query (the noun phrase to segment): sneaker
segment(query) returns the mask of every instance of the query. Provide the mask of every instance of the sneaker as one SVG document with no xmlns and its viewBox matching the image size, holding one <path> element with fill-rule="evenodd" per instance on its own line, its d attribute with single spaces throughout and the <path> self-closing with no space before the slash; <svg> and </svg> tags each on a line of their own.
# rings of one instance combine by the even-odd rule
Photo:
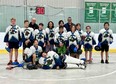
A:
<svg viewBox="0 0 116 84">
<path fill-rule="evenodd" d="M 66 69 L 67 67 L 67 63 L 64 63 L 63 69 Z"/>
<path fill-rule="evenodd" d="M 104 63 L 104 60 L 101 60 L 101 63 Z"/>
<path fill-rule="evenodd" d="M 106 60 L 105 63 L 108 64 L 109 64 L 108 60 Z"/>
<path fill-rule="evenodd" d="M 84 70 L 85 70 L 87 66 L 86 62 L 83 63 L 85 64 L 81 64 L 80 68 Z"/>
<path fill-rule="evenodd" d="M 16 60 L 11 64 L 16 65 L 18 65 L 20 63 Z"/>
<path fill-rule="evenodd" d="M 12 65 L 12 61 L 9 61 L 7 65 Z"/>
<path fill-rule="evenodd" d="M 85 70 L 87 66 L 87 63 L 85 62 L 82 64 L 76 64 L 79 68 Z"/>
</svg>

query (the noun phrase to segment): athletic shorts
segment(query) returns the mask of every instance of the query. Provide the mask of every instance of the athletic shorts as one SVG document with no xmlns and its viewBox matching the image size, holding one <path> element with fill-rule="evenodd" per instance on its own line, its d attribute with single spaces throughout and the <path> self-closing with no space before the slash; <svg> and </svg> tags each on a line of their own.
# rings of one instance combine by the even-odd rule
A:
<svg viewBox="0 0 116 84">
<path fill-rule="evenodd" d="M 9 42 L 9 49 L 14 49 L 12 48 L 17 49 L 19 48 L 19 42 Z"/>
<path fill-rule="evenodd" d="M 80 44 L 78 49 L 80 50 L 81 49 L 81 45 Z"/>
<path fill-rule="evenodd" d="M 85 45 L 84 47 L 84 51 L 92 51 L 92 46 L 90 45 Z"/>
<path fill-rule="evenodd" d="M 101 44 L 101 51 L 107 51 L 105 52 L 109 51 L 109 45 L 107 44 Z"/>
<path fill-rule="evenodd" d="M 24 61 L 27 62 L 32 62 L 32 58 L 34 57 L 31 56 L 29 57 Z"/>
<path fill-rule="evenodd" d="M 84 48 L 84 51 L 92 51 L 92 48 Z"/>
</svg>

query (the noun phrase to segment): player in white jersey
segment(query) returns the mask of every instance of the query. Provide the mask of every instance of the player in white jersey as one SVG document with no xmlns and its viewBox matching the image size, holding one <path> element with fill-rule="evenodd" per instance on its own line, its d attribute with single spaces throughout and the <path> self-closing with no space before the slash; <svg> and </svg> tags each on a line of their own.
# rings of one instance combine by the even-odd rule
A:
<svg viewBox="0 0 116 84">
<path fill-rule="evenodd" d="M 64 55 L 64 59 L 61 60 L 59 55 L 55 52 L 54 51 L 50 51 L 47 53 L 43 53 L 42 56 L 44 56 L 39 59 L 39 64 L 41 64 L 43 69 L 64 69 L 68 68 L 68 66 L 69 64 L 76 65 L 77 68 L 80 68 L 85 69 L 86 67 L 86 65 L 84 61 L 79 59 L 74 58 L 70 56 Z"/>
<path fill-rule="evenodd" d="M 77 55 L 79 47 L 78 45 L 79 45 L 80 36 L 78 32 L 76 30 L 75 25 L 72 25 L 71 27 L 71 31 L 70 31 L 67 33 L 68 43 L 70 54 L 70 55 L 74 57 L 79 58 Z"/>
<path fill-rule="evenodd" d="M 66 32 L 67 32 L 66 28 L 64 26 L 64 21 L 62 20 L 61 19 L 58 23 L 59 26 L 55 28 L 55 33 L 58 33 L 59 31 L 59 27 L 62 26 L 63 26 L 63 31 Z"/>
<path fill-rule="evenodd" d="M 81 29 L 81 25 L 82 24 L 78 23 L 76 25 L 76 31 L 79 33 L 80 37 L 79 46 L 79 50 L 81 50 L 81 46 L 83 43 L 82 38 L 83 30 Z M 78 57 L 80 57 L 80 54 L 78 54 Z"/>
<path fill-rule="evenodd" d="M 33 32 L 34 31 L 32 27 L 31 29 L 29 26 L 29 22 L 30 21 L 26 20 L 24 22 L 24 28 L 21 29 L 22 37 L 23 46 L 23 50 L 24 52 L 25 48 L 30 48 L 33 44 L 34 37 Z M 23 61 L 24 60 L 25 60 L 24 56 L 25 57 L 23 52 Z"/>
<path fill-rule="evenodd" d="M 43 30 L 43 26 L 44 26 L 42 22 L 41 24 L 40 22 L 39 27 L 38 29 L 35 29 L 34 33 L 34 37 L 37 41 L 38 39 L 38 45 L 42 47 L 43 51 L 45 51 L 46 43 L 46 33 L 44 29 Z"/>
<path fill-rule="evenodd" d="M 41 56 L 42 50 L 43 49 L 39 46 L 38 45 L 38 40 L 34 40 L 34 41 L 33 45 L 29 48 L 27 48 L 24 50 L 25 58 L 26 56 L 25 62 L 33 65 L 36 66 L 36 63 Z"/>
<path fill-rule="evenodd" d="M 9 55 L 9 61 L 8 65 L 11 65 L 12 63 L 13 49 L 15 49 L 15 62 L 14 60 L 15 64 L 18 64 L 18 53 L 19 43 L 21 40 L 21 31 L 19 26 L 17 25 L 16 24 L 16 20 L 17 19 L 13 18 L 11 20 L 11 25 L 7 27 L 6 32 L 4 39 L 4 42 L 6 42 L 6 44 L 10 50 Z"/>
<path fill-rule="evenodd" d="M 94 36 L 95 35 L 94 32 L 91 31 L 91 27 L 90 26 L 86 26 L 86 32 L 83 33 L 84 38 L 85 36 L 84 42 L 84 46 L 83 44 L 85 52 L 85 56 L 86 60 L 90 63 L 92 62 L 92 53 L 93 45 L 97 44 L 96 43 Z M 89 61 L 88 58 L 88 51 L 89 53 Z"/>
<path fill-rule="evenodd" d="M 47 28 L 45 29 L 46 33 L 47 44 L 46 45 L 46 52 L 53 50 L 54 50 L 54 39 L 55 35 L 54 24 L 51 20 L 50 22 L 49 20 Z"/>
<path fill-rule="evenodd" d="M 110 44 L 112 44 L 113 40 L 113 34 L 112 36 L 113 32 L 110 28 L 109 30 L 109 23 L 107 22 L 104 23 L 104 28 L 100 30 L 98 39 L 99 43 L 100 45 L 101 43 L 101 63 L 104 63 L 103 54 L 104 50 L 105 52 L 106 58 L 105 63 L 109 64 L 107 63 L 109 63 L 108 59 L 109 45 Z"/>
<path fill-rule="evenodd" d="M 55 38 L 54 38 L 56 46 L 56 51 L 59 55 L 63 55 L 66 54 L 66 48 L 67 44 L 66 46 L 67 40 L 67 36 L 66 32 L 64 32 L 63 28 L 65 27 L 61 26 L 59 28 L 59 32 L 55 34 Z"/>
</svg>

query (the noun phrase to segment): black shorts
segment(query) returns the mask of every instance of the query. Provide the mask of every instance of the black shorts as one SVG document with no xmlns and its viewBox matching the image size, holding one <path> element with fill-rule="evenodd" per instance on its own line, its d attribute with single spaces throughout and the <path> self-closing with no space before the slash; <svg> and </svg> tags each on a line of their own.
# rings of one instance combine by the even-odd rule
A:
<svg viewBox="0 0 116 84">
<path fill-rule="evenodd" d="M 80 44 L 78 49 L 81 50 L 81 46 Z"/>
<path fill-rule="evenodd" d="M 12 48 L 17 49 L 19 48 L 19 42 L 9 42 L 9 49 L 14 49 Z"/>
<path fill-rule="evenodd" d="M 106 51 L 109 51 L 109 45 L 107 44 L 101 44 L 101 49 L 102 53 L 104 51 L 108 52 Z"/>
<path fill-rule="evenodd" d="M 33 42 L 29 42 L 27 46 L 24 41 L 23 43 L 23 49 L 28 48 L 30 48 L 33 44 Z"/>
</svg>

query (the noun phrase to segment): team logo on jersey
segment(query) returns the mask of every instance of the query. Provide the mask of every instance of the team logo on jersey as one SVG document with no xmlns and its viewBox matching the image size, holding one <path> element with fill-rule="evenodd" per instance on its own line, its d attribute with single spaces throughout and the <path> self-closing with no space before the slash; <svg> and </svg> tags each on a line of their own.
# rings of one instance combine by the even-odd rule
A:
<svg viewBox="0 0 116 84">
<path fill-rule="evenodd" d="M 10 30 L 10 34 L 13 34 L 17 33 L 17 29 L 19 28 L 13 28 L 13 26 Z"/>
<path fill-rule="evenodd" d="M 30 30 L 28 29 L 27 28 L 24 32 L 25 36 L 28 36 L 30 34 Z"/>
<path fill-rule="evenodd" d="M 52 56 L 48 56 L 46 59 L 45 65 L 50 66 L 52 64 L 53 60 L 51 57 Z"/>
<path fill-rule="evenodd" d="M 65 41 L 63 36 L 59 36 L 58 39 L 58 41 L 64 43 Z"/>
<path fill-rule="evenodd" d="M 108 33 L 107 31 L 103 33 L 104 38 L 106 38 L 110 36 L 109 31 Z"/>
<path fill-rule="evenodd" d="M 43 39 L 44 38 L 44 34 L 42 33 L 38 33 L 36 36 L 37 39 Z"/>
<path fill-rule="evenodd" d="M 91 37 L 92 36 L 87 36 L 85 39 L 86 42 L 88 42 L 92 40 Z"/>
<path fill-rule="evenodd" d="M 69 38 L 69 40 L 73 42 L 77 39 L 75 35 L 71 35 Z"/>
<path fill-rule="evenodd" d="M 50 31 L 49 37 L 53 38 L 54 36 L 54 32 L 55 31 L 51 30 Z"/>
</svg>

